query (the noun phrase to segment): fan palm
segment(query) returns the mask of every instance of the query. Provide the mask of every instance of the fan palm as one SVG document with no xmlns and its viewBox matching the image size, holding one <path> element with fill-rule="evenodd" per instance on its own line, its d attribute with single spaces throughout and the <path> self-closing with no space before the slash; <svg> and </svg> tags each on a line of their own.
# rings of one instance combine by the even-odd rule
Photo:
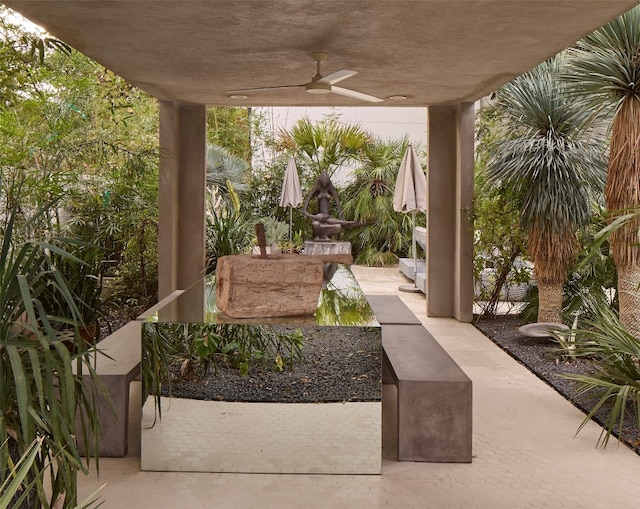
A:
<svg viewBox="0 0 640 509">
<path fill-rule="evenodd" d="M 297 163 L 307 170 L 307 174 L 303 171 L 307 185 L 324 171 L 331 177 L 337 169 L 348 161 L 357 159 L 360 152 L 369 140 L 369 135 L 360 126 L 340 123 L 336 117 L 329 116 L 321 121 L 313 123 L 307 118 L 300 119 L 290 131 L 282 131 L 279 136 L 278 145 L 289 152 L 297 152 Z"/>
<path fill-rule="evenodd" d="M 362 165 L 353 171 L 354 180 L 345 188 L 344 212 L 346 217 L 364 223 L 363 227 L 347 232 L 347 239 L 353 243 L 357 263 L 368 265 L 384 265 L 396 263 L 399 256 L 406 254 L 410 244 L 412 225 L 405 214 L 400 214 L 393 209 L 393 196 L 395 183 L 402 158 L 408 144 L 407 138 L 401 140 L 385 142 L 380 140 L 375 140 L 364 147 L 361 155 Z"/>
<path fill-rule="evenodd" d="M 206 170 L 207 175 L 206 180 L 208 185 L 216 187 L 226 197 L 230 191 L 230 185 L 237 192 L 244 192 L 247 188 L 246 181 L 249 170 L 249 166 L 247 162 L 234 155 L 224 148 L 216 145 L 210 145 L 207 147 Z"/>
<path fill-rule="evenodd" d="M 557 57 L 540 65 L 506 85 L 499 93 L 499 106 L 504 114 L 505 137 L 497 142 L 488 163 L 487 177 L 498 185 L 511 186 L 520 202 L 522 226 L 528 231 L 528 249 L 535 265 L 534 274 L 537 280 L 539 291 L 538 322 L 561 322 L 562 291 L 568 268 L 578 252 L 577 231 L 590 222 L 594 191 L 604 184 L 606 164 L 602 154 L 599 131 L 582 129 L 587 113 L 575 103 L 567 102 L 563 92 L 563 83 L 560 79 L 561 59 Z"/>
<path fill-rule="evenodd" d="M 568 52 L 568 79 L 573 83 L 572 92 L 577 93 L 584 108 L 590 108 L 593 118 L 603 117 L 612 119 L 607 183 L 605 193 L 606 204 L 612 220 L 629 210 L 640 205 L 640 7 L 636 7 L 588 36 Z M 618 290 L 621 323 L 636 337 L 640 339 L 640 218 L 626 224 L 612 234 L 610 239 L 612 254 L 618 273 Z"/>
</svg>

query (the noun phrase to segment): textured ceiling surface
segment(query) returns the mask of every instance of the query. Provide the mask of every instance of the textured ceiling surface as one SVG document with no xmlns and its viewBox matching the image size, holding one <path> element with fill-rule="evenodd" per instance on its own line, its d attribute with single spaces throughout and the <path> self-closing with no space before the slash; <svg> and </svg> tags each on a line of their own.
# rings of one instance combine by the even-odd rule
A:
<svg viewBox="0 0 640 509">
<path fill-rule="evenodd" d="M 149 1 L 74 0 L 18 1 L 8 0 L 3 3 L 159 99 L 212 105 L 313 106 L 364 106 L 373 104 L 335 94 L 311 95 L 301 88 L 251 92 L 246 99 L 232 99 L 228 91 L 236 89 L 305 84 L 317 71 L 309 54 L 317 50 L 329 53 L 323 68 L 324 75 L 343 68 L 359 72 L 336 85 L 385 99 L 376 105 L 419 106 L 477 100 L 637 4 L 636 0 L 459 0 L 211 0 Z M 387 98 L 399 95 L 407 97 L 401 103 Z"/>
</svg>

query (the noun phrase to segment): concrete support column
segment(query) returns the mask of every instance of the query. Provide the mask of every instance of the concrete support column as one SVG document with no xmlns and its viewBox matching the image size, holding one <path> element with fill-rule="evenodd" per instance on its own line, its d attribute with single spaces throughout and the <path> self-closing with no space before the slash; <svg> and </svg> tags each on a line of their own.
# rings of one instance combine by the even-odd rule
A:
<svg viewBox="0 0 640 509">
<path fill-rule="evenodd" d="M 165 101 L 160 101 L 159 226 L 158 266 L 159 276 L 159 300 L 176 290 L 188 288 L 204 276 L 206 239 L 205 232 L 206 141 L 206 105 L 188 105 Z"/>
<path fill-rule="evenodd" d="M 472 321 L 473 301 L 473 233 L 470 219 L 473 194 L 474 144 L 474 105 L 469 102 L 454 105 L 428 107 L 428 182 L 426 278 L 427 289 L 426 294 L 427 315 L 437 317 L 453 317 L 462 322 Z"/>
</svg>

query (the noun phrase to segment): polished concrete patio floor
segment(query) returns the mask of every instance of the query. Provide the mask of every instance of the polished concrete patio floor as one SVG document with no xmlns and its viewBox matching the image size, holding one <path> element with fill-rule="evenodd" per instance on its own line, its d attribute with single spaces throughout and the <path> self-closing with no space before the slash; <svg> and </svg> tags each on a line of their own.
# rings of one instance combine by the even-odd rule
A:
<svg viewBox="0 0 640 509">
<path fill-rule="evenodd" d="M 640 456 L 614 442 L 605 450 L 594 448 L 601 429 L 592 422 L 575 438 L 575 431 L 584 416 L 581 412 L 497 347 L 470 324 L 461 324 L 451 319 L 426 318 L 424 295 L 398 292 L 398 287 L 407 282 L 396 270 L 354 267 L 353 271 L 366 294 L 398 294 L 473 381 L 474 429 L 472 464 L 439 464 L 399 462 L 393 458 L 394 451 L 387 434 L 393 423 L 383 414 L 383 458 L 381 475 L 333 475 L 227 474 L 152 472 L 140 472 L 140 449 L 139 426 L 131 426 L 130 453 L 125 459 L 100 459 L 100 475 L 81 479 L 81 498 L 104 484 L 101 495 L 105 508 L 280 508 L 367 508 L 453 508 L 503 509 L 520 508 L 636 508 L 640 499 Z M 132 386 L 132 424 L 140 423 L 139 386 L 135 382 Z M 394 398 L 393 390 L 385 390 L 384 401 Z M 237 443 L 237 454 L 243 454 L 242 443 Z M 298 451 L 287 450 L 282 453 L 296 455 Z"/>
</svg>

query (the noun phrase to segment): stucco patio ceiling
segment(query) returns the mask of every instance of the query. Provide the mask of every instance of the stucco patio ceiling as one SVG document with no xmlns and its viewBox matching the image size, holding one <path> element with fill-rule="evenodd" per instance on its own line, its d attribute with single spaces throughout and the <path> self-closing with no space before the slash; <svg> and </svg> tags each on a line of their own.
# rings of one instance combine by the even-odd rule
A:
<svg viewBox="0 0 640 509">
<path fill-rule="evenodd" d="M 385 99 L 380 105 L 420 106 L 477 100 L 637 4 L 637 0 L 378 0 L 325 1 L 296 0 L 122 1 L 88 0 L 9 1 L 5 4 L 154 96 L 164 100 L 215 105 L 248 105 L 365 106 L 371 104 L 334 94 L 312 95 L 301 89 L 254 92 L 246 99 L 231 99 L 225 90 L 306 83 L 316 73 L 309 52 L 327 51 L 330 57 L 323 67 L 324 75 L 343 68 L 359 72 L 339 85 Z M 401 102 L 388 100 L 388 96 L 405 95 L 407 99 Z"/>
</svg>

